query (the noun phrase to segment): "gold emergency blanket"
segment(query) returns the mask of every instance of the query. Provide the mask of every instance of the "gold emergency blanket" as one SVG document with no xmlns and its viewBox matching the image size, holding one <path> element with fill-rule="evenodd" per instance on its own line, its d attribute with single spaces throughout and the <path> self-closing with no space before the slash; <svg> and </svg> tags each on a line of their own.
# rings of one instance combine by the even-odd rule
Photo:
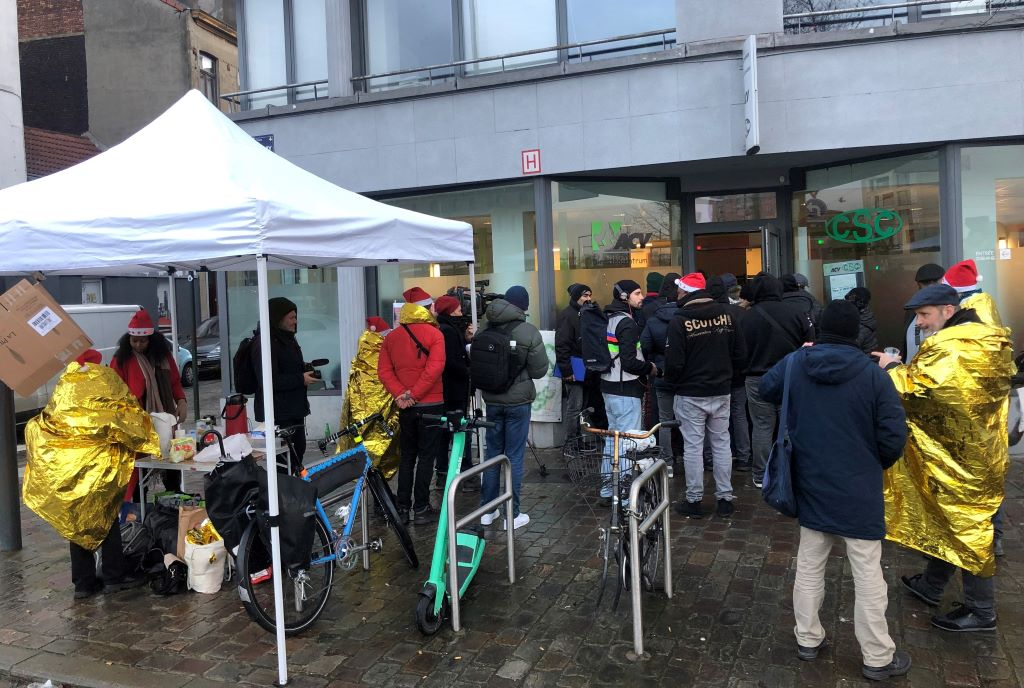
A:
<svg viewBox="0 0 1024 688">
<path fill-rule="evenodd" d="M 1009 378 L 1013 371 L 1009 330 L 980 323 L 966 323 L 941 330 L 925 340 L 912 361 L 889 371 L 906 411 L 909 435 L 903 458 L 884 474 L 887 538 L 955 565 L 983 578 L 995 574 L 992 519 L 1004 495 L 1003 481 L 1008 465 L 1007 429 Z"/>
<path fill-rule="evenodd" d="M 88 550 L 94 550 L 102 543 L 119 511 L 133 469 L 135 452 L 158 454 L 160 449 L 159 439 L 147 414 L 127 386 L 111 368 L 100 365 L 81 366 L 72 361 L 61 376 L 48 403 L 41 414 L 28 421 L 25 432 L 27 459 L 22 491 L 23 502 L 65 538 Z"/>
<path fill-rule="evenodd" d="M 1004 327 L 993 298 L 988 294 L 984 292 L 978 292 L 969 296 L 960 303 L 961 309 L 974 309 L 979 318 L 984 323 L 996 327 Z"/>
<path fill-rule="evenodd" d="M 388 437 L 379 425 L 375 425 L 363 435 L 364 445 L 378 469 L 389 479 L 397 472 L 399 464 L 398 421 L 398 409 L 393 399 L 379 379 L 377 372 L 378 360 L 384 337 L 380 332 L 364 331 L 360 338 L 355 358 L 352 360 L 348 382 L 348 392 L 343 402 L 339 425 L 342 429 L 355 420 L 361 419 L 380 411 L 396 434 L 394 438 Z M 347 437 L 339 444 L 342 450 L 352 448 L 353 442 Z"/>
</svg>

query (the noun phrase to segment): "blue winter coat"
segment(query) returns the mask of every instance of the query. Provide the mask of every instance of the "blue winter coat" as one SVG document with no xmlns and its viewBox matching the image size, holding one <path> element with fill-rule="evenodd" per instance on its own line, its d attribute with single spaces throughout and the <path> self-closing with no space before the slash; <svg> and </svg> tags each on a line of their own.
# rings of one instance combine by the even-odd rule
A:
<svg viewBox="0 0 1024 688">
<path fill-rule="evenodd" d="M 868 356 L 854 346 L 824 343 L 800 349 L 781 360 L 764 375 L 758 392 L 767 402 L 782 403 L 786 360 L 795 355 L 791 372 L 788 425 L 793 445 L 794 466 L 793 477 L 800 525 L 818 531 L 856 539 L 880 540 L 885 537 L 883 470 L 894 464 L 901 456 L 907 437 L 905 413 L 892 381 Z"/>
</svg>

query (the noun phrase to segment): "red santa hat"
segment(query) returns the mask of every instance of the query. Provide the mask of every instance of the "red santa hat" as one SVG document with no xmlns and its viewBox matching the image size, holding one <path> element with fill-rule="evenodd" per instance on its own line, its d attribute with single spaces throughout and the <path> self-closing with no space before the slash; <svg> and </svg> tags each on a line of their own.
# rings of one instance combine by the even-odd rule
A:
<svg viewBox="0 0 1024 688">
<path fill-rule="evenodd" d="M 128 334 L 131 336 L 148 336 L 154 334 L 155 330 L 152 320 L 148 313 L 144 309 L 136 312 L 130 321 L 128 327 Z"/>
<path fill-rule="evenodd" d="M 87 349 L 75 359 L 80 365 L 84 366 L 87 364 L 98 364 L 102 363 L 102 354 L 98 351 L 94 349 Z"/>
<path fill-rule="evenodd" d="M 391 329 L 385 320 L 378 316 L 366 317 L 366 326 L 369 331 L 378 332 L 384 332 Z"/>
<path fill-rule="evenodd" d="M 942 282 L 952 287 L 958 292 L 966 292 L 978 289 L 978 284 L 983 278 L 978 274 L 977 267 L 973 259 L 967 259 L 951 266 L 945 273 Z"/>
<path fill-rule="evenodd" d="M 403 295 L 406 303 L 413 303 L 425 307 L 429 307 L 433 302 L 432 297 L 422 289 L 418 287 L 412 287 L 404 292 Z"/>
<path fill-rule="evenodd" d="M 705 289 L 706 283 L 704 276 L 700 273 L 690 273 L 676 280 L 676 285 L 685 292 L 689 293 Z"/>
</svg>

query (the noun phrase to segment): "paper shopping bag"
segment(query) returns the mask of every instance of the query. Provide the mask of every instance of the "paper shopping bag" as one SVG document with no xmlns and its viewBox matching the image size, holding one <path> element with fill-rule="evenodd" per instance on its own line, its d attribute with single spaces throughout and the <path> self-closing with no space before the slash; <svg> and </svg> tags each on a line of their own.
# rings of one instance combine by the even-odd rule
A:
<svg viewBox="0 0 1024 688">
<path fill-rule="evenodd" d="M 177 542 L 177 556 L 184 560 L 185 556 L 186 533 L 191 529 L 199 527 L 203 520 L 207 519 L 207 513 L 204 507 L 188 506 L 182 505 L 179 508 Z"/>
</svg>

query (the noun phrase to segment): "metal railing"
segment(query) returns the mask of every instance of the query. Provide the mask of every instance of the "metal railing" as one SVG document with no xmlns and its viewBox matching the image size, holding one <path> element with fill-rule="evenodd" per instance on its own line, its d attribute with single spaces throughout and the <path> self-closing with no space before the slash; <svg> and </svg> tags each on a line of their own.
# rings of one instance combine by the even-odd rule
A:
<svg viewBox="0 0 1024 688">
<path fill-rule="evenodd" d="M 447 492 L 448 564 L 448 587 L 453 631 L 460 632 L 460 595 L 458 577 L 457 541 L 457 530 L 476 523 L 481 516 L 490 513 L 502 504 L 506 504 L 505 525 L 507 541 L 507 551 L 509 584 L 515 584 L 513 498 L 511 464 L 507 456 L 503 454 L 478 464 L 458 474 L 452 482 Z M 473 511 L 464 517 L 458 520 L 455 509 L 455 500 L 462 482 L 468 478 L 475 477 L 492 468 L 496 468 L 500 465 L 504 479 L 505 490 L 498 497 Z"/>
<path fill-rule="evenodd" d="M 664 579 L 665 591 L 668 598 L 673 596 L 672 580 L 669 481 L 666 461 L 659 459 L 632 482 L 629 495 L 629 520 L 631 593 L 634 649 L 635 659 L 640 659 L 644 657 L 640 567 L 640 555 L 639 536 L 645 534 L 661 518 L 664 547 Z M 661 480 L 661 500 L 641 524 L 634 508 L 639 502 L 640 489 L 655 477 Z"/>
<path fill-rule="evenodd" d="M 804 31 L 827 30 L 832 26 L 879 21 L 883 24 L 888 17 L 890 23 L 895 23 L 897 19 L 910 19 L 910 9 L 938 5 L 954 5 L 959 4 L 958 0 L 904 0 L 906 1 L 875 4 L 862 4 L 855 7 L 849 7 L 784 14 L 783 19 L 786 30 Z M 968 16 L 972 14 L 993 13 L 1000 10 L 1024 7 L 1024 0 L 989 0 L 984 7 L 948 16 Z M 927 14 L 925 10 L 922 15 Z"/>
<path fill-rule="evenodd" d="M 426 73 L 424 77 L 383 85 L 383 89 L 423 82 L 429 84 L 462 76 L 465 67 L 493 62 L 501 63 L 493 70 L 481 71 L 480 74 L 503 73 L 512 69 L 518 69 L 545 64 L 579 61 L 634 51 L 655 49 L 666 50 L 676 45 L 675 27 L 651 31 L 622 35 L 608 38 L 565 44 L 425 66 L 357 76 L 350 78 L 357 92 L 367 91 L 370 81 Z M 288 97 L 288 102 L 294 102 L 296 89 L 313 87 L 313 101 L 322 97 L 326 98 L 328 80 L 321 80 L 250 89 L 223 94 L 221 98 L 228 102 L 232 112 L 248 108 L 248 102 L 254 95 L 284 92 Z M 509 65 L 514 59 L 557 52 L 559 58 L 530 64 Z M 609 45 L 626 41 L 638 41 L 646 38 L 657 39 L 641 43 L 610 47 L 602 50 L 584 51 L 589 47 Z"/>
</svg>

